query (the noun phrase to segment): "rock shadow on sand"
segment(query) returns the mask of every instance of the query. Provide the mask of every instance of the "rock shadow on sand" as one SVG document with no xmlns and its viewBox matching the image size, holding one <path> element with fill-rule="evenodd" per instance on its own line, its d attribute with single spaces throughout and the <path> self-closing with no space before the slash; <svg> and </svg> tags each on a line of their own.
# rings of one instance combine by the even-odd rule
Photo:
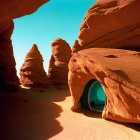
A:
<svg viewBox="0 0 140 140">
<path fill-rule="evenodd" d="M 61 107 L 46 98 L 42 98 L 41 95 L 35 96 L 31 96 L 30 94 L 20 93 L 14 93 L 16 94 L 10 93 L 0 93 L 0 139 L 3 140 L 46 140 L 56 135 L 61 132 L 63 128 L 60 124 L 56 119 L 56 118 L 60 116 L 60 114 L 62 111 Z"/>
<path fill-rule="evenodd" d="M 122 125 L 126 127 L 134 130 L 140 132 L 140 124 L 136 123 L 125 123 L 121 122 L 123 123 L 111 120 L 105 120 L 108 121 L 110 123 L 114 123 L 120 125 Z"/>
<path fill-rule="evenodd" d="M 81 113 L 88 117 L 95 118 L 102 119 L 102 113 L 96 112 L 91 111 L 84 107 L 82 107 L 80 111 L 80 113 Z"/>
<path fill-rule="evenodd" d="M 57 102 L 64 101 L 66 97 L 71 96 L 69 89 L 65 90 L 58 89 L 53 87 L 49 87 L 51 88 L 45 88 L 47 89 L 43 88 L 45 89 L 41 88 L 43 89 L 37 88 L 32 88 L 29 90 L 23 90 L 27 93 L 30 93 L 31 96 L 34 96 L 42 98 L 52 100 L 50 101 Z"/>
</svg>

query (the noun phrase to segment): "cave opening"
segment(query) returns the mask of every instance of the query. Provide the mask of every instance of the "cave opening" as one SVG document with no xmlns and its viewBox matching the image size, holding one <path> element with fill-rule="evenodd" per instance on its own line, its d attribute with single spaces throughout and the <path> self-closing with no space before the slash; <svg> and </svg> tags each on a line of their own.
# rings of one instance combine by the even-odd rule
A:
<svg viewBox="0 0 140 140">
<path fill-rule="evenodd" d="M 102 114 L 103 109 L 104 111 L 106 96 L 105 98 L 105 93 L 103 88 L 100 82 L 94 79 L 91 80 L 87 83 L 83 92 L 83 94 L 80 100 L 81 103 L 83 107 L 85 107 L 90 110 L 93 111 L 97 112 L 101 112 Z"/>
</svg>

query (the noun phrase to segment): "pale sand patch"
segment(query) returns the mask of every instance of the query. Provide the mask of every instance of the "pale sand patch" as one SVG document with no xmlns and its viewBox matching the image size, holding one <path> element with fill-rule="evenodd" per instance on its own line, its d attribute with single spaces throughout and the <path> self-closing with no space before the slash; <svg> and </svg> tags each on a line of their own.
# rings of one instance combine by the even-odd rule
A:
<svg viewBox="0 0 140 140">
<path fill-rule="evenodd" d="M 71 99 L 70 94 L 68 90 L 63 91 L 52 88 L 47 89 L 37 89 L 37 91 L 34 91 L 26 89 L 22 90 L 18 94 L 14 93 L 0 93 L 0 140 L 48 140 L 46 139 L 55 140 L 140 140 L 140 124 L 120 124 L 115 122 L 107 121 L 101 118 L 101 114 L 90 112 L 84 109 L 79 113 L 75 113 L 70 110 Z"/>
</svg>

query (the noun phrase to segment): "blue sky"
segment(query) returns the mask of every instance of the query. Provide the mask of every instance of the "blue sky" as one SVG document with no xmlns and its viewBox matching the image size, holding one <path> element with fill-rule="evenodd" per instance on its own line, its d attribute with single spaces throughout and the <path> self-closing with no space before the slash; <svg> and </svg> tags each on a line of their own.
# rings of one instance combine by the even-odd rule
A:
<svg viewBox="0 0 140 140">
<path fill-rule="evenodd" d="M 26 55 L 32 46 L 33 44 L 37 44 L 38 47 L 43 57 L 44 61 L 44 67 L 46 72 L 48 71 L 49 61 L 50 58 L 52 53 L 51 52 L 51 43 L 57 38 L 61 38 L 67 41 L 71 47 L 76 39 L 78 39 L 79 32 L 80 26 L 82 23 L 86 13 L 96 0 L 51 0 L 51 1 L 40 7 L 36 12 L 31 15 L 25 16 L 14 20 L 15 26 L 15 28 L 12 37 L 12 41 L 14 50 L 14 54 L 16 61 L 17 73 L 19 77 L 19 70 L 23 63 Z"/>
</svg>

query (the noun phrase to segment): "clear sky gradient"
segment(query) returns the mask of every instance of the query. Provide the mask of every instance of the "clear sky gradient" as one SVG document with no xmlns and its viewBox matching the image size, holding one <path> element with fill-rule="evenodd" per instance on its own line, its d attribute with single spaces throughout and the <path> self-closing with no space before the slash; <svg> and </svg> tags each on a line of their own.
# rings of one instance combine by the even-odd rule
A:
<svg viewBox="0 0 140 140">
<path fill-rule="evenodd" d="M 15 26 L 15 28 L 12 37 L 12 41 L 14 50 L 14 54 L 16 61 L 17 73 L 19 77 L 19 70 L 23 63 L 26 55 L 31 48 L 33 44 L 37 44 L 38 47 L 43 57 L 44 61 L 44 67 L 46 72 L 48 72 L 49 60 L 51 56 L 51 43 L 57 38 L 61 38 L 67 41 L 71 47 L 76 39 L 78 39 L 79 32 L 80 26 L 82 23 L 86 13 L 96 0 L 49 0 L 51 1 L 47 3 L 39 8 L 36 12 L 31 15 L 25 16 L 14 20 Z"/>
</svg>

